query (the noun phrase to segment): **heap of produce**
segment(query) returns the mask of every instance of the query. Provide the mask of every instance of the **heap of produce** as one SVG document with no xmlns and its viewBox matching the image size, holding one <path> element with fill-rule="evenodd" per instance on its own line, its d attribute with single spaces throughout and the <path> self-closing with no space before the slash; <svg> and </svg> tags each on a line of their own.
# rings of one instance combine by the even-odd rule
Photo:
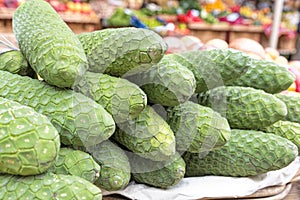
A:
<svg viewBox="0 0 300 200">
<path fill-rule="evenodd" d="M 279 64 L 262 59 L 258 60 L 244 52 L 227 48 L 221 49 L 205 49 L 166 55 L 167 46 L 158 34 L 149 30 L 133 28 L 119 28 L 95 31 L 84 35 L 75 35 L 57 15 L 56 11 L 44 0 L 28 0 L 17 9 L 13 18 L 13 27 L 20 47 L 16 57 L 7 53 L 0 55 L 0 59 L 9 60 L 0 71 L 1 80 L 0 87 L 0 169 L 0 199 L 17 199 L 21 196 L 30 199 L 43 199 L 47 197 L 61 199 L 89 199 L 102 200 L 102 190 L 114 191 L 125 188 L 131 181 L 165 189 L 175 186 L 185 177 L 196 177 L 208 175 L 216 175 L 234 177 L 254 176 L 285 167 L 294 161 L 299 154 L 300 96 L 288 96 L 287 91 L 297 78 L 293 73 Z M 24 66 L 29 66 L 31 73 L 17 73 L 24 70 Z M 36 13 L 44 13 L 46 19 L 42 20 Z M 272 72 L 264 73 L 269 65 Z M 265 83 L 272 91 L 262 87 Z M 253 81 L 259 75 L 259 82 Z"/>
</svg>

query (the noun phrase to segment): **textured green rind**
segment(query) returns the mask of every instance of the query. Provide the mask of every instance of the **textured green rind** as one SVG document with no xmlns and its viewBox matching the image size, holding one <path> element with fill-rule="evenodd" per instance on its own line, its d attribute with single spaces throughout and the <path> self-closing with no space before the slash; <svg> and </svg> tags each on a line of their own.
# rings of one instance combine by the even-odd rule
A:
<svg viewBox="0 0 300 200">
<path fill-rule="evenodd" d="M 83 178 L 88 181 L 92 183 L 96 181 L 95 180 L 99 178 L 100 167 L 98 163 L 94 160 L 92 156 L 89 154 L 80 150 L 76 150 L 71 148 L 62 147 L 59 152 L 58 157 L 54 163 L 54 164 L 48 171 L 48 172 L 52 172 L 56 174 L 60 174 L 71 175 L 77 176 Z"/>
<path fill-rule="evenodd" d="M 171 57 L 165 56 L 159 63 L 146 70 L 135 73 L 124 77 L 134 83 L 138 85 L 144 90 L 147 95 L 149 102 L 155 104 L 159 104 L 165 106 L 173 106 L 177 105 L 186 101 L 194 94 L 196 86 L 196 82 L 195 78 L 193 74 L 190 70 L 183 66 L 179 63 L 175 62 Z"/>
<path fill-rule="evenodd" d="M 118 127 L 112 137 L 116 141 L 131 151 L 138 154 L 143 157 L 153 160 L 158 161 L 162 161 L 168 159 L 175 154 L 175 137 L 173 132 L 170 127 L 164 119 L 150 106 L 146 106 L 146 107 L 140 114 L 136 119 L 125 122 L 117 125 Z"/>
<path fill-rule="evenodd" d="M 26 59 L 20 51 L 16 50 L 9 50 L 11 51 L 4 52 L 0 54 L 0 70 L 8 71 L 9 72 L 14 74 L 18 74 L 24 76 L 28 76 L 33 77 L 35 73 L 31 67 L 29 65 Z"/>
<path fill-rule="evenodd" d="M 115 130 L 115 124 L 111 115 L 99 104 L 82 94 L 69 90 L 56 88 L 38 80 L 23 76 L 21 76 L 4 71 L 0 71 L 0 77 L 4 77 L 0 83 L 0 96 L 10 99 L 31 107 L 35 109 L 36 111 L 45 115 L 49 118 L 58 131 L 60 135 L 61 142 L 66 145 L 91 145 L 99 143 L 109 138 Z"/>
<path fill-rule="evenodd" d="M 102 200 L 102 193 L 101 189 L 84 179 L 76 176 L 48 173 L 32 176 L 22 176 L 5 175 L 7 174 L 0 175 L 0 199 L 5 200 L 14 200 L 12 199 L 25 200 L 31 199 L 38 200 L 50 200 L 54 199 L 65 200 Z"/>
<path fill-rule="evenodd" d="M 12 22 L 13 24 L 13 31 L 16 37 L 20 49 L 28 61 L 30 65 L 47 83 L 60 87 L 70 87 L 74 86 L 88 68 L 87 58 L 80 42 L 76 36 L 68 26 L 55 11 L 50 4 L 42 0 L 30 0 L 23 3 L 14 13 Z"/>
<path fill-rule="evenodd" d="M 186 176 L 190 177 L 194 176 L 215 175 L 225 176 L 242 177 L 252 176 L 283 168 L 292 162 L 298 156 L 298 150 L 297 146 L 288 140 L 279 136 L 269 133 L 265 133 L 260 131 L 248 130 L 242 130 L 232 129 L 230 140 L 222 147 L 211 152 L 206 155 L 203 155 L 187 152 L 183 157 L 186 163 Z"/>
<path fill-rule="evenodd" d="M 144 91 L 135 84 L 125 79 L 99 73 L 86 72 L 83 79 L 79 83 L 75 88 L 75 90 L 91 98 L 101 105 L 111 114 L 113 118 L 116 123 L 127 121 L 127 120 L 136 118 L 139 114 L 145 107 L 147 104 L 147 97 Z"/>
<path fill-rule="evenodd" d="M 185 172 L 185 166 L 186 168 L 185 162 L 179 154 L 177 153 L 169 159 L 165 161 L 155 161 L 143 158 L 137 155 L 131 154 L 128 155 L 131 167 L 131 171 L 132 175 L 134 181 L 152 186 L 159 188 L 163 188 L 166 189 L 176 185 L 184 178 Z"/>
<path fill-rule="evenodd" d="M 168 109 L 167 116 L 167 123 L 169 124 L 175 135 L 176 141 L 176 150 L 180 152 L 188 151 L 194 153 L 209 151 L 218 148 L 222 146 L 227 142 L 230 137 L 231 130 L 227 120 L 218 113 L 211 108 L 199 105 L 199 104 L 188 101 L 184 103 L 174 107 Z"/>
<path fill-rule="evenodd" d="M 125 73 L 138 67 L 142 64 L 154 64 L 160 61 L 167 49 L 167 47 L 160 35 L 151 30 L 139 28 L 126 27 L 124 28 L 113 28 L 95 31 L 88 33 L 79 34 L 78 37 L 84 48 L 89 64 L 89 71 L 109 74 L 115 76 L 123 76 Z"/>
<path fill-rule="evenodd" d="M 130 166 L 128 158 L 123 149 L 118 146 L 118 145 L 114 143 L 108 140 L 93 146 L 85 147 L 85 151 L 90 153 L 96 162 L 101 166 L 100 175 L 98 179 L 94 183 L 95 185 L 108 191 L 112 191 L 119 190 L 125 188 L 128 184 L 130 180 L 131 176 L 130 171 Z"/>
<path fill-rule="evenodd" d="M 283 93 L 279 93 L 274 95 L 286 104 L 287 110 L 287 114 L 284 120 L 290 121 L 298 123 L 300 123 L 300 96 L 287 94 Z"/>
<path fill-rule="evenodd" d="M 275 134 L 276 135 L 283 137 L 289 140 L 295 144 L 298 148 L 299 153 L 300 155 L 300 124 L 295 122 L 285 121 L 280 120 L 269 126 L 262 129 L 262 131 Z"/>
<path fill-rule="evenodd" d="M 48 170 L 54 163 L 58 155 L 60 148 L 60 140 L 58 132 L 47 117 L 38 113 L 33 109 L 10 100 L 0 97 L 0 173 L 6 173 L 16 175 L 33 175 L 40 174 Z"/>
<path fill-rule="evenodd" d="M 196 79 L 197 84 L 196 93 L 203 92 L 216 87 L 226 85 L 230 83 L 239 77 L 243 74 L 249 69 L 252 64 L 253 59 L 242 52 L 237 50 L 231 49 L 210 49 L 212 50 L 196 51 L 190 51 L 178 54 L 177 55 L 182 57 L 186 59 L 188 63 L 186 66 L 188 68 L 193 72 Z M 181 61 L 178 59 L 179 63 Z"/>
<path fill-rule="evenodd" d="M 253 62 L 249 69 L 245 74 L 241 75 L 238 79 L 228 85 L 238 86 L 251 87 L 264 90 L 266 92 L 274 94 L 274 93 L 278 93 L 287 89 L 288 89 L 291 84 L 295 81 L 295 77 L 292 72 L 289 71 L 286 67 L 279 65 L 272 61 L 253 59 Z"/>
<path fill-rule="evenodd" d="M 287 114 L 287 108 L 284 102 L 277 98 L 273 95 L 260 90 L 249 87 L 231 86 L 222 86 L 200 94 L 198 96 L 199 105 L 200 104 L 211 107 L 213 109 L 218 112 L 227 119 L 229 123 L 231 128 L 244 129 L 257 129 L 268 126 L 284 118 Z"/>
</svg>

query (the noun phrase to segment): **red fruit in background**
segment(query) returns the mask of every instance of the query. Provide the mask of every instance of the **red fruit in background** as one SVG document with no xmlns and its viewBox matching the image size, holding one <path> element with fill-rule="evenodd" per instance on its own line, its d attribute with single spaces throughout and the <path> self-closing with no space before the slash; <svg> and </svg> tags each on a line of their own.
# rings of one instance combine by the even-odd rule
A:
<svg viewBox="0 0 300 200">
<path fill-rule="evenodd" d="M 292 67 L 287 68 L 290 70 L 288 71 L 291 71 L 296 77 L 295 83 L 296 85 L 295 91 L 298 92 L 300 92 L 300 70 L 296 68 Z"/>
<path fill-rule="evenodd" d="M 62 3 L 57 0 L 52 0 L 48 2 L 50 3 L 49 4 L 58 12 L 62 12 L 66 11 L 66 5 Z"/>
<path fill-rule="evenodd" d="M 296 76 L 296 80 L 295 81 L 296 87 L 295 91 L 298 92 L 300 92 L 300 61 L 298 60 L 295 60 L 291 61 L 288 63 L 289 67 L 288 69 Z"/>
<path fill-rule="evenodd" d="M 19 4 L 17 0 L 4 0 L 4 3 L 5 7 L 10 8 L 16 8 L 20 5 Z"/>
</svg>

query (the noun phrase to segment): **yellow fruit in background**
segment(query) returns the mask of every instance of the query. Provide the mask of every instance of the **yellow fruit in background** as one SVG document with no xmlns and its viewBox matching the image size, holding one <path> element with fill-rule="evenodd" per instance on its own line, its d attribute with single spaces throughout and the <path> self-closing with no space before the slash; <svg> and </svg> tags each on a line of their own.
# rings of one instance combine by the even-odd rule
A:
<svg viewBox="0 0 300 200">
<path fill-rule="evenodd" d="M 266 54 L 270 56 L 270 58 L 274 60 L 280 56 L 280 54 L 278 50 L 274 48 L 270 47 L 266 47 L 265 50 Z"/>
<path fill-rule="evenodd" d="M 274 61 L 275 63 L 280 64 L 286 66 L 288 66 L 289 62 L 287 58 L 283 56 L 278 56 Z"/>
<path fill-rule="evenodd" d="M 274 61 L 274 60 L 272 56 L 268 54 L 266 54 L 265 59 L 266 60 L 275 62 Z"/>
<path fill-rule="evenodd" d="M 290 91 L 296 91 L 296 83 L 295 82 L 293 83 L 292 84 L 287 90 Z"/>
</svg>

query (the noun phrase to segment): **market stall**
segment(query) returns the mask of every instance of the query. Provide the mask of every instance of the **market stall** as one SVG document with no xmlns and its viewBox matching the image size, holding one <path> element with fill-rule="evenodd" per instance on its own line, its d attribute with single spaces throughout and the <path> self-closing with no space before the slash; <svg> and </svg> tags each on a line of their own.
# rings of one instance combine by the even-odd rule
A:
<svg viewBox="0 0 300 200">
<path fill-rule="evenodd" d="M 101 20 L 96 14 L 88 3 L 84 2 L 77 1 L 75 2 L 71 1 L 67 1 L 49 0 L 48 2 L 54 7 L 64 21 L 68 24 L 73 31 L 77 33 L 95 31 L 93 30 L 101 29 Z M 12 33 L 12 18 L 13 14 L 16 9 L 22 2 L 17 0 L 13 1 L 8 1 L 2 0 L 0 3 L 0 33 Z"/>
<path fill-rule="evenodd" d="M 106 25 L 113 27 L 131 26 L 142 27 L 148 27 L 159 32 L 164 35 L 176 35 L 180 36 L 190 34 L 196 36 L 205 42 L 215 37 L 229 42 L 234 39 L 240 37 L 245 37 L 253 39 L 261 43 L 265 47 L 269 46 L 273 48 L 278 48 L 281 53 L 286 55 L 296 53 L 296 47 L 297 33 L 299 17 L 297 7 L 297 2 L 287 1 L 284 4 L 283 1 L 276 1 L 275 5 L 272 1 L 223 1 L 219 0 L 213 1 L 194 1 L 150 1 L 151 3 L 143 5 L 139 2 L 136 6 L 124 6 L 123 9 L 119 7 L 116 12 L 112 12 L 110 16 L 106 16 L 107 21 Z M 134 15 L 136 19 L 129 19 Z"/>
</svg>

